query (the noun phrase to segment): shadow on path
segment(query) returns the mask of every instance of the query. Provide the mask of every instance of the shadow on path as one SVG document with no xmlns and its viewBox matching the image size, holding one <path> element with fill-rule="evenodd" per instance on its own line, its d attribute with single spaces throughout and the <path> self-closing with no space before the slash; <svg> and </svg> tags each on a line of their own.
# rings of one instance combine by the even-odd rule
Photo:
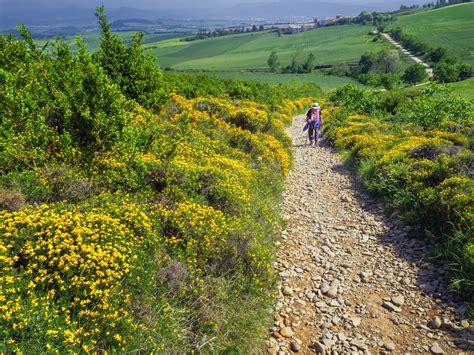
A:
<svg viewBox="0 0 474 355">
<path fill-rule="evenodd" d="M 407 288 L 420 291 L 430 297 L 446 311 L 455 310 L 457 319 L 460 320 L 467 317 L 467 305 L 460 300 L 457 296 L 449 291 L 449 279 L 446 269 L 441 265 L 430 263 L 427 259 L 430 254 L 430 246 L 429 241 L 409 236 L 410 227 L 401 222 L 396 212 L 390 215 L 382 199 L 373 195 L 362 185 L 353 168 L 346 164 L 332 165 L 332 170 L 349 178 L 353 195 L 357 202 L 365 212 L 379 216 L 388 228 L 388 232 L 378 237 L 381 244 L 390 246 L 397 256 L 410 264 L 416 271 L 416 285 L 410 284 L 412 281 L 408 278 L 403 278 L 400 283 L 405 284 Z M 474 351 L 474 327 L 463 328 L 457 325 L 444 323 L 442 329 L 454 337 L 456 346 L 464 350 Z M 325 140 L 320 140 L 319 146 L 335 154 L 336 150 Z M 417 327 L 424 327 L 428 324 L 418 324 Z M 443 314 L 439 314 L 440 318 L 443 318 Z"/>
</svg>

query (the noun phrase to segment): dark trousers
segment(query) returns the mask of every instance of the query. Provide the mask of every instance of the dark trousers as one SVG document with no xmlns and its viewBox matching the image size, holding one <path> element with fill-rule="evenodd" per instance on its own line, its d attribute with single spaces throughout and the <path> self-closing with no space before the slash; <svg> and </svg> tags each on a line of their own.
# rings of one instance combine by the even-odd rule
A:
<svg viewBox="0 0 474 355">
<path fill-rule="evenodd" d="M 308 134 L 310 142 L 314 141 L 313 140 L 314 138 L 317 142 L 318 137 L 318 133 L 320 125 L 318 121 L 314 122 L 310 122 L 308 130 Z"/>
</svg>

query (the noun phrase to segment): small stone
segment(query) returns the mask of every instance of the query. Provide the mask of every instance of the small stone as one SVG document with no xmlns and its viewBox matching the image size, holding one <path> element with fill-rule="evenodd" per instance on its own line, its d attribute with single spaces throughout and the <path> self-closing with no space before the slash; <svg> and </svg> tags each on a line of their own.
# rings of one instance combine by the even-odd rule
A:
<svg viewBox="0 0 474 355">
<path fill-rule="evenodd" d="M 360 325 L 361 323 L 361 318 L 357 317 L 353 317 L 350 319 L 353 326 L 356 327 Z"/>
<path fill-rule="evenodd" d="M 382 304 L 382 306 L 390 311 L 397 312 L 397 313 L 401 312 L 401 308 L 388 301 L 384 301 Z"/>
<path fill-rule="evenodd" d="M 327 329 L 331 328 L 332 324 L 329 322 L 324 322 L 321 326 L 322 329 Z"/>
<path fill-rule="evenodd" d="M 284 295 L 289 296 L 293 294 L 293 290 L 288 286 L 286 286 L 282 289 L 284 290 L 282 291 Z"/>
<path fill-rule="evenodd" d="M 392 343 L 384 343 L 383 345 L 384 349 L 388 351 L 392 351 L 395 350 L 395 345 Z"/>
<path fill-rule="evenodd" d="M 328 284 L 321 284 L 319 288 L 321 292 L 321 293 L 325 294 L 329 291 L 330 287 Z"/>
<path fill-rule="evenodd" d="M 301 346 L 297 342 L 293 340 L 292 342 L 291 340 L 290 346 L 291 350 L 296 353 L 300 351 L 301 350 Z"/>
<path fill-rule="evenodd" d="M 405 298 L 403 296 L 399 295 L 391 298 L 391 302 L 397 306 L 401 307 L 405 302 Z"/>
<path fill-rule="evenodd" d="M 358 339 L 353 339 L 350 343 L 350 345 L 352 345 L 356 347 L 361 350 L 367 350 L 367 345 L 366 345 L 364 340 Z"/>
<path fill-rule="evenodd" d="M 352 200 L 352 198 L 350 196 L 346 195 L 342 195 L 341 200 L 344 202 L 351 202 Z"/>
<path fill-rule="evenodd" d="M 469 328 L 470 326 L 470 324 L 468 320 L 462 320 L 460 323 L 461 327 L 464 328 Z"/>
<path fill-rule="evenodd" d="M 275 355 L 278 354 L 279 347 L 277 346 L 279 345 L 275 345 L 267 349 L 267 353 L 271 355 Z"/>
<path fill-rule="evenodd" d="M 334 341 L 330 339 L 326 338 L 322 340 L 323 345 L 329 349 L 330 348 L 334 345 Z"/>
<path fill-rule="evenodd" d="M 315 342 L 312 346 L 312 347 L 316 353 L 321 354 L 325 354 L 326 350 L 325 346 L 319 342 Z"/>
<path fill-rule="evenodd" d="M 469 308 L 469 304 L 463 304 L 456 309 L 456 314 L 459 316 L 464 316 L 467 312 Z"/>
<path fill-rule="evenodd" d="M 287 338 L 291 338 L 294 334 L 294 333 L 291 327 L 285 327 L 281 329 L 280 328 L 280 333 L 283 337 Z"/>
<path fill-rule="evenodd" d="M 429 327 L 433 329 L 437 329 L 441 328 L 442 324 L 442 323 L 441 319 L 437 316 L 435 316 L 429 323 Z"/>
<path fill-rule="evenodd" d="M 345 341 L 347 340 L 347 336 L 343 333 L 338 333 L 337 336 L 340 341 Z"/>
<path fill-rule="evenodd" d="M 444 350 L 436 343 L 435 343 L 431 345 L 430 351 L 434 354 L 444 354 Z"/>
<path fill-rule="evenodd" d="M 337 292 L 337 287 L 331 287 L 328 291 L 326 295 L 329 297 L 334 298 L 338 297 L 337 296 L 338 290 Z"/>
</svg>

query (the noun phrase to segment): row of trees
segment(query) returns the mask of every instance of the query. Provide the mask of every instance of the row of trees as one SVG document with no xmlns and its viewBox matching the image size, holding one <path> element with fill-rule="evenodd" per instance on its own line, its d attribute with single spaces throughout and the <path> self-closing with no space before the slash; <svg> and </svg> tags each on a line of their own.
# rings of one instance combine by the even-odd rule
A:
<svg viewBox="0 0 474 355">
<path fill-rule="evenodd" d="M 258 26 L 254 25 L 251 27 L 225 28 L 212 30 L 202 29 L 194 36 L 184 38 L 184 41 L 188 41 L 186 42 L 197 40 L 210 38 L 215 37 L 219 37 L 233 34 L 246 33 L 264 31 L 265 27 L 262 25 Z"/>
<path fill-rule="evenodd" d="M 446 48 L 438 47 L 434 49 L 413 36 L 407 34 L 402 31 L 401 28 L 396 28 L 391 31 L 391 36 L 402 44 L 407 49 L 419 56 L 432 65 L 434 70 L 434 76 L 435 80 L 442 83 L 459 81 L 467 79 L 473 76 L 474 70 L 472 65 L 465 63 L 461 63 L 460 58 L 456 56 L 451 55 Z"/>
<path fill-rule="evenodd" d="M 349 76 L 354 78 L 365 84 L 375 86 L 383 86 L 388 89 L 394 89 L 403 81 L 410 84 L 415 84 L 427 80 L 428 76 L 424 66 L 417 64 L 410 66 L 403 72 L 401 71 L 400 58 L 398 50 L 385 48 L 381 50 L 369 51 L 362 55 L 357 66 L 337 66 L 327 70 L 328 74 L 343 76 Z M 309 73 L 313 71 L 315 67 L 315 55 L 312 53 L 305 54 L 301 49 L 292 54 L 290 63 L 283 67 L 277 53 L 274 50 L 270 55 L 267 62 L 271 72 L 276 73 Z"/>
<path fill-rule="evenodd" d="M 381 49 L 383 50 L 370 51 L 361 56 L 359 63 L 352 75 L 365 84 L 369 84 L 377 86 L 381 85 L 388 89 L 394 89 L 402 80 L 409 84 L 415 84 L 426 80 L 428 77 L 426 70 L 421 64 L 415 64 L 409 67 L 402 74 L 401 69 L 399 52 L 394 49 Z"/>
<path fill-rule="evenodd" d="M 278 56 L 276 52 L 272 51 L 267 61 L 268 66 L 270 67 L 270 71 L 274 73 L 310 73 L 314 70 L 316 59 L 315 55 L 313 53 L 305 54 L 302 50 L 298 50 L 292 54 L 291 63 L 285 66 L 282 65 Z"/>
<path fill-rule="evenodd" d="M 424 9 L 429 8 L 437 8 L 450 5 L 466 2 L 470 2 L 473 0 L 437 0 L 436 3 L 432 2 L 430 3 L 424 4 L 421 6 L 416 4 L 414 5 L 406 5 L 402 4 L 400 7 L 400 12 L 422 8 Z"/>
<path fill-rule="evenodd" d="M 427 80 L 428 76 L 424 66 L 417 64 L 410 66 L 403 71 L 398 50 L 385 48 L 380 50 L 369 51 L 362 55 L 359 62 L 356 66 L 341 65 L 332 67 L 325 71 L 329 74 L 339 76 L 348 76 L 354 78 L 364 84 L 372 86 L 382 86 L 389 90 L 397 88 L 403 82 L 410 84 L 415 84 Z"/>
</svg>

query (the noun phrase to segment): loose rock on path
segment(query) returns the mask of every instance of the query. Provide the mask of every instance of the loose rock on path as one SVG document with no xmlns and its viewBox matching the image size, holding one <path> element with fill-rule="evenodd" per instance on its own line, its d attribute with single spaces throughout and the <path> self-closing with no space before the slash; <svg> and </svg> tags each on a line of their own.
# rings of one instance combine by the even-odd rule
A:
<svg viewBox="0 0 474 355">
<path fill-rule="evenodd" d="M 288 223 L 278 243 L 277 260 L 273 265 L 280 278 L 280 289 L 274 312 L 274 322 L 267 345 L 267 352 L 271 354 L 306 353 L 424 353 L 467 354 L 474 350 L 473 322 L 466 322 L 466 307 L 447 291 L 447 276 L 445 271 L 425 261 L 429 251 L 425 244 L 408 236 L 410 229 L 402 224 L 395 215 L 387 218 L 380 203 L 367 196 L 350 171 L 344 166 L 338 154 L 323 141 L 315 148 L 305 144 L 306 138 L 302 130 L 304 116 L 297 116 L 288 132 L 293 139 L 294 167 L 289 176 L 284 198 L 284 213 Z"/>
</svg>

